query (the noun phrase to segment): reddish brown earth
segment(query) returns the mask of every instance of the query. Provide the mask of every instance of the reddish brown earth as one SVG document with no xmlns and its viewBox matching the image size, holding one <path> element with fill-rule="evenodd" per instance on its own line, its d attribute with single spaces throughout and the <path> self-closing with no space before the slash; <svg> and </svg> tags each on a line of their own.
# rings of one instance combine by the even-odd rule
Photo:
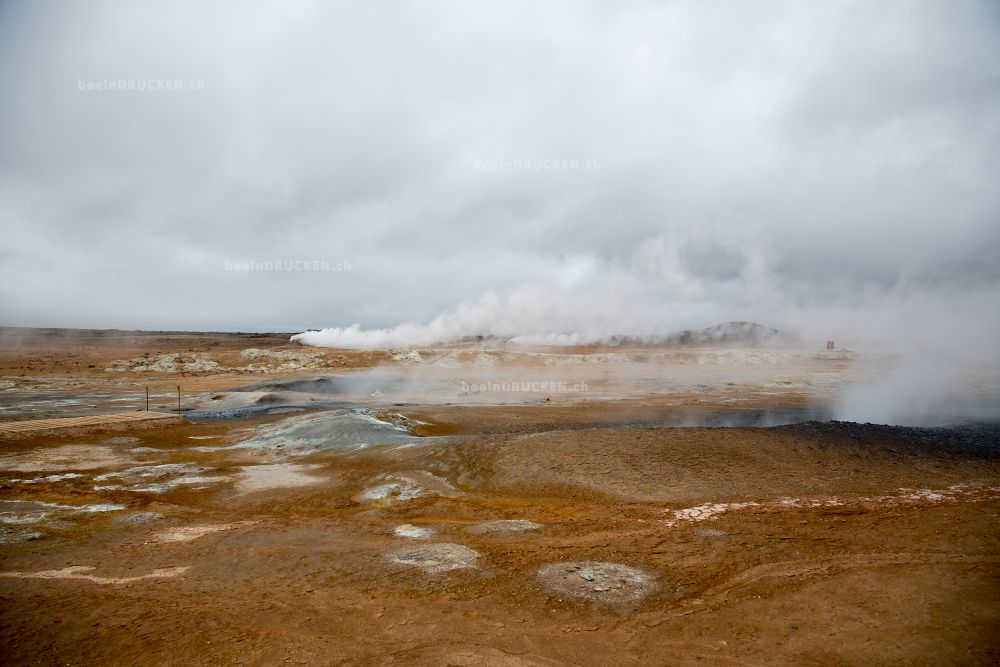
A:
<svg viewBox="0 0 1000 667">
<path fill-rule="evenodd" d="M 0 660 L 5 664 L 383 664 L 484 665 L 643 664 L 692 665 L 995 665 L 1000 659 L 1000 477 L 994 430 L 972 434 L 818 424 L 765 428 L 621 428 L 663 421 L 682 411 L 722 409 L 739 386 L 699 393 L 614 401 L 567 400 L 518 406 L 406 405 L 391 410 L 424 422 L 414 430 L 426 435 L 415 446 L 326 451 L 293 458 L 236 450 L 196 451 L 193 446 L 238 444 L 260 428 L 299 419 L 301 414 L 111 430 L 83 430 L 0 438 L 0 512 L 31 518 L 21 502 L 43 501 L 67 508 L 113 504 L 125 509 L 88 512 L 58 508 L 36 523 L 6 523 L 0 558 Z M 157 492 L 93 488 L 120 483 L 93 479 L 133 467 L 184 463 L 200 481 Z M 130 348 L 33 352 L 33 374 L 66 377 L 92 353 L 107 361 L 143 354 L 141 342 Z M 649 575 L 645 598 L 626 600 L 627 585 L 590 579 L 590 562 L 622 564 Z M 471 567 L 434 570 L 392 560 L 428 558 L 426 545 L 443 545 L 429 551 L 450 558 L 476 551 Z M 368 501 L 365 493 L 404 479 L 429 492 L 411 500 Z M 802 405 L 802 393 L 748 395 L 757 407 Z M 478 524 L 499 519 L 532 521 L 542 527 L 519 531 L 484 531 Z M 192 376 L 210 389 L 247 382 L 246 373 Z M 275 476 L 294 487 L 249 487 L 247 470 Z M 540 569 L 554 564 L 577 597 L 538 575 Z M 403 524 L 435 531 L 425 539 L 403 537 L 394 531 Z M 192 335 L 182 345 L 204 352 L 218 339 Z M 18 383 L 17 355 L 7 351 L 4 373 Z M 229 339 L 230 353 L 265 344 Z M 143 524 L 125 518 L 144 511 L 162 514 Z M 361 365 L 371 356 L 330 350 Z M 138 380 L 173 382 L 173 376 L 149 374 Z M 155 338 L 149 350 L 158 353 L 172 345 Z"/>
</svg>

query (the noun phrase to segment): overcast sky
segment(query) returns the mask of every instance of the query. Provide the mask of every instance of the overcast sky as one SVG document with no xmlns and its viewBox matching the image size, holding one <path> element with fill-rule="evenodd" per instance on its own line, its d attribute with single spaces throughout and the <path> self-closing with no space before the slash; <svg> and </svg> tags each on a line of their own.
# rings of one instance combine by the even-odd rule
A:
<svg viewBox="0 0 1000 667">
<path fill-rule="evenodd" d="M 744 318 L 821 335 L 885 334 L 919 319 L 936 332 L 943 319 L 994 337 L 1000 300 L 1000 4 L 986 1 L 824 2 L 389 2 L 23 2 L 0 3 L 0 324 L 40 326 L 299 331 L 316 327 L 390 328 L 412 322 L 403 332 L 565 334 L 584 332 L 647 333 Z M 329 270 L 234 271 L 244 262 L 272 262 L 327 262 Z M 148 90 L 97 90 L 118 81 Z"/>
</svg>

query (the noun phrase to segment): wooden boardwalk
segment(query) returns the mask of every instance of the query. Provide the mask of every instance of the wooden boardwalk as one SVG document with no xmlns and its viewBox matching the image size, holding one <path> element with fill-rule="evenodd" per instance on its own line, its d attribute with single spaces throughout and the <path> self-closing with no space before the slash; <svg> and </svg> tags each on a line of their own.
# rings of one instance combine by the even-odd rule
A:
<svg viewBox="0 0 1000 667">
<path fill-rule="evenodd" d="M 27 433 L 37 431 L 44 431 L 67 428 L 72 428 L 126 424 L 155 420 L 176 420 L 181 419 L 180 415 L 147 411 L 129 412 L 88 416 L 42 419 L 6 422 L 0 422 L 0 435 Z"/>
</svg>

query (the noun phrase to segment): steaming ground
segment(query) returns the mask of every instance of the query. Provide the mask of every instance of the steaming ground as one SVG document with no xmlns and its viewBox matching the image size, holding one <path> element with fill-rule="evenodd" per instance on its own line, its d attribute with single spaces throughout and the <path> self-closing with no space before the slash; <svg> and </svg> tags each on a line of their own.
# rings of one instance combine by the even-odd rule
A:
<svg viewBox="0 0 1000 667">
<path fill-rule="evenodd" d="M 359 352 L 291 347 L 277 337 L 252 342 L 241 336 L 162 335 L 88 345 L 51 344 L 4 358 L 4 419 L 135 409 L 142 386 L 153 385 L 154 408 L 170 409 L 171 387 L 182 384 L 186 423 L 109 431 L 62 431 L 4 439 L 0 455 L 0 652 L 5 662 L 203 664 L 225 663 L 384 664 L 995 664 L 1000 657 L 1000 426 L 985 420 L 928 429 L 829 421 L 853 387 L 876 386 L 894 372 L 894 358 L 860 351 L 828 353 L 803 346 L 766 348 L 449 348 Z M 973 377 L 968 395 L 989 403 L 991 386 Z"/>
</svg>

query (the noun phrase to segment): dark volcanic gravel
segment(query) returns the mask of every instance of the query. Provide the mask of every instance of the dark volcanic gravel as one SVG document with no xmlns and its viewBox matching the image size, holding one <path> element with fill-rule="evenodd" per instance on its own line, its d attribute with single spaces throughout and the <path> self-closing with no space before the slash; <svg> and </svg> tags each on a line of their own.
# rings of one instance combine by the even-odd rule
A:
<svg viewBox="0 0 1000 667">
<path fill-rule="evenodd" d="M 973 423 L 954 427 L 910 427 L 836 421 L 823 422 L 810 422 L 773 428 L 803 436 L 821 446 L 830 445 L 852 444 L 871 452 L 918 455 L 923 454 L 969 456 L 988 458 L 1000 458 L 1000 423 L 990 422 Z"/>
</svg>

